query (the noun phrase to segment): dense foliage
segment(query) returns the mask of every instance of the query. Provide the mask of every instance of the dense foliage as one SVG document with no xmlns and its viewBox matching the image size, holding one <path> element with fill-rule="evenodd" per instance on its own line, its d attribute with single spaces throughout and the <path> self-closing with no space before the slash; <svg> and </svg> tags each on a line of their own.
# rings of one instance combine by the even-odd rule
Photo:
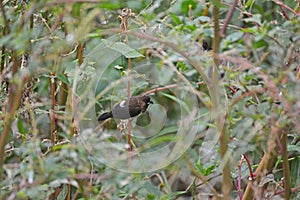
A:
<svg viewBox="0 0 300 200">
<path fill-rule="evenodd" d="M 67 0 L 38 1 L 34 0 L 3 0 L 1 4 L 0 31 L 1 61 L 0 121 L 1 125 L 0 152 L 0 199 L 221 199 L 299 199 L 300 181 L 300 2 L 295 0 L 282 1 L 276 0 L 255 1 L 251 0 L 232 1 L 178 0 L 171 1 Z M 154 102 L 145 113 L 131 120 L 124 121 L 116 120 L 96 121 L 98 116 L 129 96 L 135 96 L 148 93 Z"/>
</svg>

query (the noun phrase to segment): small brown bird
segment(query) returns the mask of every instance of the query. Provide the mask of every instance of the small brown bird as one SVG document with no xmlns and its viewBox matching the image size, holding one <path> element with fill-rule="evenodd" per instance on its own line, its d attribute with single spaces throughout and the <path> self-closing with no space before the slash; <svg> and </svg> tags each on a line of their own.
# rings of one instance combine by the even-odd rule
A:
<svg viewBox="0 0 300 200">
<path fill-rule="evenodd" d="M 123 101 L 118 104 L 114 106 L 110 112 L 103 113 L 98 119 L 98 121 L 100 121 L 105 120 L 109 118 L 122 119 L 128 119 L 136 116 L 140 114 L 145 112 L 150 104 L 154 104 L 153 103 L 151 99 L 148 95 L 140 95 L 142 96 L 131 97 L 128 101 L 128 99 Z"/>
</svg>

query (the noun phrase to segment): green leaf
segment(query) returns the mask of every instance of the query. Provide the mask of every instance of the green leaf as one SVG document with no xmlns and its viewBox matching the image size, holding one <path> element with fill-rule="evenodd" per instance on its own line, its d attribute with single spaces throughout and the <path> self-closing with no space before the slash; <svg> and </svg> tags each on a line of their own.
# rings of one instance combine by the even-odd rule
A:
<svg viewBox="0 0 300 200">
<path fill-rule="evenodd" d="M 233 42 L 235 42 L 242 38 L 244 34 L 243 32 L 237 31 L 238 32 L 234 32 L 230 34 L 226 37 L 226 41 L 227 40 L 232 43 Z"/>
<path fill-rule="evenodd" d="M 116 4 L 109 2 L 110 3 L 103 2 L 100 4 L 99 5 L 100 8 L 104 8 L 112 10 L 115 10 L 120 8 L 124 6 L 124 4 L 120 2 L 121 3 Z"/>
<path fill-rule="evenodd" d="M 217 6 L 219 8 L 228 8 L 229 6 L 225 4 L 220 1 L 216 0 L 211 0 L 210 2 L 215 6 Z"/>
<path fill-rule="evenodd" d="M 17 127 L 18 125 L 18 130 L 23 137 L 26 133 L 26 129 L 25 129 L 21 120 L 18 120 Z"/>
<path fill-rule="evenodd" d="M 58 79 L 59 80 L 67 84 L 69 84 L 69 82 L 67 76 L 63 75 L 65 74 L 57 73 L 56 75 Z"/>
<path fill-rule="evenodd" d="M 212 174 L 210 173 L 214 172 L 217 166 L 214 164 L 209 164 L 206 166 L 205 166 L 202 164 L 200 158 L 196 164 L 197 169 L 204 175 L 206 176 Z"/>
<path fill-rule="evenodd" d="M 176 25 L 182 24 L 181 23 L 181 22 L 178 16 L 172 13 L 169 13 L 169 15 L 172 19 Z"/>
<path fill-rule="evenodd" d="M 244 21 L 248 23 L 251 22 L 255 22 L 260 25 L 261 25 L 261 17 L 263 17 L 259 14 L 255 14 L 251 17 L 243 19 Z"/>
<path fill-rule="evenodd" d="M 187 0 L 183 1 L 183 2 L 181 6 L 181 9 L 183 13 L 187 15 L 189 10 L 189 6 L 191 5 L 193 10 L 194 9 L 195 9 L 197 5 L 197 2 L 194 0 Z"/>
<path fill-rule="evenodd" d="M 253 4 L 254 0 L 250 0 L 248 1 L 247 1 L 245 5 L 245 9 L 247 9 Z"/>
<path fill-rule="evenodd" d="M 288 152 L 295 151 L 295 152 L 299 152 L 300 154 L 300 146 L 298 145 L 291 145 L 293 144 L 287 146 L 287 148 Z"/>
<path fill-rule="evenodd" d="M 160 133 L 159 131 L 158 135 L 162 135 L 172 133 L 176 133 L 177 132 L 179 127 L 177 126 L 172 126 L 170 127 L 164 128 Z"/>
<path fill-rule="evenodd" d="M 178 98 L 174 96 L 167 94 L 162 94 L 165 96 L 172 100 L 173 100 L 178 103 L 180 104 L 180 107 L 181 105 L 184 110 L 185 108 L 185 111 L 189 112 L 189 110 L 190 110 L 188 106 L 185 102 Z"/>
<path fill-rule="evenodd" d="M 100 40 L 109 48 L 120 53 L 126 57 L 126 58 L 130 58 L 145 57 L 137 51 L 132 48 L 126 44 L 122 42 L 114 42 L 104 39 Z"/>
</svg>

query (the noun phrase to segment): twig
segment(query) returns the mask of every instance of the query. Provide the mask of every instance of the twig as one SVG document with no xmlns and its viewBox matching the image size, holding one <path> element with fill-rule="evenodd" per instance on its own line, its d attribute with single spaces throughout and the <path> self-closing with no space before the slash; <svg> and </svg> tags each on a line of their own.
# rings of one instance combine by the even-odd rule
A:
<svg viewBox="0 0 300 200">
<path fill-rule="evenodd" d="M 219 78 L 218 67 L 220 62 L 218 57 L 220 41 L 219 28 L 219 7 L 216 5 L 214 5 L 213 10 L 214 28 L 213 51 L 214 55 L 213 56 L 214 63 L 213 67 L 212 82 L 209 86 L 210 93 L 212 104 L 212 112 L 214 116 L 216 122 L 217 130 L 219 135 L 220 153 L 222 160 L 223 167 L 222 168 L 222 192 L 224 200 L 231 200 L 231 195 L 232 187 L 230 173 L 230 166 L 229 157 L 227 156 L 228 150 L 228 135 L 225 122 L 225 113 L 222 112 L 222 106 L 220 100 L 219 87 Z M 220 3 L 220 1 L 215 1 L 216 3 Z"/>
<path fill-rule="evenodd" d="M 5 7 L 1 5 L 0 8 L 1 6 L 1 11 L 4 23 L 3 34 L 4 35 L 8 34 L 9 32 L 10 34 L 10 29 L 8 20 L 7 19 L 6 13 L 4 8 Z M 1 49 L 1 60 L 0 73 L 3 73 L 4 68 L 5 64 L 6 52 L 6 47 L 4 44 Z"/>
<path fill-rule="evenodd" d="M 237 189 L 238 195 L 240 200 L 242 200 L 242 197 L 243 195 L 241 191 L 241 171 L 242 163 L 244 158 L 243 154 L 239 162 L 238 167 L 238 182 Z"/>
<path fill-rule="evenodd" d="M 78 174 L 74 175 L 74 177 L 72 178 L 84 180 L 89 179 L 95 179 L 102 180 L 106 180 L 111 178 L 112 177 L 108 175 L 98 174 L 92 173 L 94 174 Z"/>
<path fill-rule="evenodd" d="M 233 108 L 233 106 L 241 100 L 249 96 L 255 96 L 257 92 L 258 93 L 264 93 L 266 90 L 262 88 L 260 88 L 258 89 L 251 90 L 249 91 L 244 93 L 235 99 L 233 101 L 229 106 L 228 109 L 228 113 L 230 113 L 232 108 Z"/>
<path fill-rule="evenodd" d="M 71 3 L 99 3 L 99 0 L 55 0 L 57 1 L 48 2 L 46 5 L 46 6 L 58 4 Z"/>
<path fill-rule="evenodd" d="M 17 74 L 19 67 L 19 59 L 16 51 L 12 51 L 12 57 L 13 61 L 12 68 L 12 72 L 13 78 L 10 80 L 14 80 L 10 83 L 9 87 L 9 91 L 8 108 L 3 124 L 3 128 L 0 140 L 0 180 L 2 176 L 4 157 L 5 159 L 5 144 L 6 146 L 8 136 L 10 132 L 12 121 L 13 123 L 14 115 L 15 111 L 17 110 L 20 104 L 22 96 L 23 87 L 28 80 L 30 76 L 26 75 L 20 79 L 17 83 L 15 79 L 14 79 L 16 74 Z"/>
<path fill-rule="evenodd" d="M 278 0 L 272 0 L 272 1 L 282 7 L 283 7 L 291 12 L 296 16 L 298 16 L 296 17 L 300 16 L 300 12 L 298 13 L 297 13 L 291 8 L 280 1 Z"/>
<path fill-rule="evenodd" d="M 284 129 L 282 132 L 281 130 L 282 136 L 281 143 L 282 147 L 282 151 L 281 153 L 283 162 L 283 166 L 284 184 L 284 198 L 286 199 L 290 199 L 290 193 L 291 195 L 290 186 L 290 173 L 288 157 L 287 144 L 287 133 Z"/>
<path fill-rule="evenodd" d="M 165 90 L 178 87 L 180 85 L 176 84 L 173 84 L 169 85 L 161 87 L 154 88 L 144 93 L 144 95 L 149 95 L 147 94 L 155 93 L 159 91 Z"/>
<path fill-rule="evenodd" d="M 297 187 L 289 189 L 291 190 L 291 193 L 296 193 L 294 192 L 300 191 L 300 186 Z M 274 196 L 275 195 L 279 195 L 284 193 L 284 190 L 280 190 L 282 191 L 275 192 Z"/>
<path fill-rule="evenodd" d="M 270 132 L 270 136 L 268 142 L 268 149 L 267 151 L 264 155 L 255 171 L 256 179 L 257 181 L 261 181 L 261 180 L 270 169 L 272 167 L 273 167 L 276 161 L 278 154 L 277 150 L 278 146 L 276 140 L 276 134 L 281 131 L 280 130 L 279 126 L 279 122 L 279 118 L 278 121 L 273 124 L 275 125 L 271 128 Z M 243 199 L 253 199 L 254 197 L 254 190 L 255 188 L 252 180 L 251 182 L 248 182 L 247 187 L 244 194 Z"/>
<path fill-rule="evenodd" d="M 122 9 L 121 13 L 119 16 L 119 17 L 121 20 L 120 28 L 125 31 L 128 30 L 128 19 L 134 15 L 131 11 L 131 9 L 125 8 L 123 9 Z M 128 132 L 127 137 L 128 151 L 131 152 L 132 150 L 131 133 L 132 126 L 131 119 L 129 119 L 128 122 Z M 131 60 L 132 59 L 128 58 L 128 64 L 127 62 L 128 68 L 128 72 L 127 76 L 130 77 L 131 69 Z M 128 79 L 127 84 L 127 91 L 128 99 L 129 99 L 131 95 L 130 92 L 130 79 Z M 128 46 L 129 42 L 128 39 L 128 35 L 126 33 L 125 38 L 125 42 Z"/>
<path fill-rule="evenodd" d="M 234 12 L 236 6 L 238 2 L 238 0 L 234 0 L 234 1 L 231 5 L 230 9 L 227 13 L 224 23 L 224 24 L 220 33 L 220 37 L 223 38 L 225 37 L 225 33 L 228 25 L 231 19 Z"/>
<path fill-rule="evenodd" d="M 49 112 L 50 120 L 51 126 L 50 124 L 51 130 L 51 141 L 53 147 L 55 143 L 55 137 L 57 130 L 57 122 L 55 110 L 56 100 L 55 94 L 56 90 L 56 83 L 55 76 L 55 72 L 52 72 L 50 75 L 50 89 L 51 93 L 50 95 L 51 103 L 51 107 Z"/>
<path fill-rule="evenodd" d="M 243 158 L 244 158 L 248 166 L 250 177 L 251 181 L 253 181 L 255 179 L 252 169 L 250 162 L 246 154 L 243 154 Z"/>
<path fill-rule="evenodd" d="M 286 20 L 290 21 L 290 17 L 288 15 L 285 11 L 283 6 L 280 6 L 281 11 L 283 15 L 286 19 Z"/>
<path fill-rule="evenodd" d="M 144 93 L 144 95 L 149 95 L 147 94 L 155 93 L 160 91 L 169 89 L 178 87 L 181 85 L 176 84 L 173 84 L 169 85 L 161 87 L 154 88 Z M 196 85 L 201 85 L 205 83 L 201 81 L 196 83 L 198 84 Z"/>
</svg>

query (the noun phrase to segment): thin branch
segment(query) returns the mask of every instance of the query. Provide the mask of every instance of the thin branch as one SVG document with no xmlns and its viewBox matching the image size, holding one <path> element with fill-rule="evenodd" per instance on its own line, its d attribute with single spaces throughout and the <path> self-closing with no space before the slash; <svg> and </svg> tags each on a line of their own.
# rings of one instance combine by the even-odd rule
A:
<svg viewBox="0 0 300 200">
<path fill-rule="evenodd" d="M 249 171 L 251 181 L 253 181 L 255 179 L 252 169 L 250 162 L 246 154 L 243 154 L 243 157 L 246 161 Z"/>
<path fill-rule="evenodd" d="M 224 23 L 224 24 L 220 33 L 220 37 L 223 38 L 225 37 L 225 33 L 228 25 L 231 19 L 234 12 L 236 6 L 238 2 L 238 0 L 234 0 L 234 1 L 231 5 L 230 9 L 227 13 Z"/>
<path fill-rule="evenodd" d="M 286 19 L 286 20 L 290 21 L 290 17 L 288 15 L 285 11 L 284 7 L 282 6 L 280 6 L 281 11 L 283 15 Z"/>
<path fill-rule="evenodd" d="M 87 180 L 91 179 L 106 180 L 111 179 L 111 176 L 107 175 L 99 174 L 92 173 L 94 174 L 75 174 L 73 178 L 72 176 L 72 178 L 84 180 L 88 179 Z"/>
<path fill-rule="evenodd" d="M 242 176 L 241 169 L 244 156 L 242 156 L 239 162 L 238 167 L 238 177 L 237 192 L 240 200 L 242 200 L 242 196 L 243 196 L 241 189 L 242 185 L 241 187 L 241 182 Z"/>
<path fill-rule="evenodd" d="M 173 84 L 169 85 L 161 87 L 154 88 L 144 93 L 144 95 L 149 95 L 147 94 L 155 93 L 159 91 L 165 90 L 178 87 L 180 85 L 176 84 Z"/>
<path fill-rule="evenodd" d="M 283 130 L 282 133 L 281 146 L 282 144 L 282 151 L 281 153 L 283 162 L 283 166 L 284 184 L 284 195 L 285 199 L 290 199 L 291 190 L 290 189 L 290 171 L 288 158 L 287 143 L 287 132 Z"/>
<path fill-rule="evenodd" d="M 119 16 L 119 17 L 121 20 L 120 28 L 125 31 L 128 30 L 128 19 L 133 16 L 134 16 L 134 13 L 132 13 L 131 9 L 127 8 L 123 8 L 121 12 Z M 132 150 L 131 132 L 132 128 L 132 124 L 131 119 L 128 119 L 128 132 L 127 137 L 128 151 L 131 152 Z M 127 76 L 130 77 L 131 72 L 131 58 L 128 58 L 127 61 L 128 62 L 127 65 L 128 67 L 127 74 L 128 72 Z M 130 88 L 130 78 L 129 78 L 127 82 L 127 91 L 128 99 L 129 99 L 131 95 Z M 128 46 L 129 43 L 128 36 L 126 33 L 125 38 L 125 42 Z"/>
<path fill-rule="evenodd" d="M 169 89 L 178 87 L 181 85 L 176 84 L 173 84 L 169 85 L 161 87 L 154 88 L 142 94 L 147 95 L 153 93 L 159 92 L 160 91 Z M 201 81 L 196 83 L 198 84 L 196 85 L 201 85 L 205 83 Z"/>
<path fill-rule="evenodd" d="M 57 130 L 57 122 L 55 110 L 56 100 L 55 94 L 56 90 L 56 85 L 55 72 L 52 72 L 50 75 L 50 89 L 51 93 L 50 95 L 51 103 L 51 107 L 49 113 L 50 120 L 51 134 L 51 141 L 53 147 L 55 143 L 56 134 Z"/>
<path fill-rule="evenodd" d="M 209 87 L 213 110 L 212 111 L 214 119 L 215 120 L 219 136 L 220 151 L 220 155 L 222 159 L 222 165 L 223 163 L 222 172 L 222 192 L 224 200 L 231 200 L 232 183 L 231 185 L 230 167 L 229 156 L 227 156 L 228 152 L 228 135 L 225 122 L 225 114 L 222 110 L 222 105 L 220 101 L 220 97 L 219 90 L 220 89 L 219 82 L 219 71 L 218 73 L 219 62 L 220 62 L 218 57 L 220 41 L 219 28 L 219 8 L 216 4 L 213 7 L 214 30 L 213 47 L 213 53 L 214 53 L 213 57 L 214 63 L 213 67 L 212 82 Z M 220 1 L 216 1 L 216 3 L 220 3 Z"/>
<path fill-rule="evenodd" d="M 282 2 L 278 0 L 272 0 L 272 1 L 282 7 L 283 7 L 291 12 L 296 16 L 298 16 L 296 17 L 300 16 L 300 12 L 298 13 L 296 13 L 293 9 L 286 5 Z"/>
<path fill-rule="evenodd" d="M 8 108 L 3 124 L 3 128 L 0 140 L 0 178 L 1 180 L 3 170 L 3 166 L 5 155 L 5 144 L 6 146 L 8 136 L 10 132 L 12 121 L 13 123 L 14 115 L 19 106 L 21 101 L 23 88 L 26 82 L 27 82 L 29 78 L 28 74 L 23 77 L 17 82 L 16 78 L 15 80 L 15 75 L 17 74 L 19 67 L 19 59 L 17 55 L 16 51 L 12 51 L 12 57 L 13 61 L 12 68 L 12 72 L 13 78 L 11 79 L 12 81 L 9 85 L 9 91 Z"/>
<path fill-rule="evenodd" d="M 256 179 L 259 182 L 274 165 L 277 159 L 278 153 L 277 148 L 278 150 L 278 144 L 276 140 L 276 135 L 279 131 L 280 133 L 279 122 L 280 118 L 278 121 L 273 124 L 275 125 L 271 128 L 270 132 L 270 136 L 268 142 L 268 149 L 266 153 L 264 155 L 255 171 Z M 254 190 L 255 188 L 252 180 L 248 182 L 247 187 L 244 194 L 243 199 L 254 199 Z"/>
<path fill-rule="evenodd" d="M 300 191 L 300 186 L 298 186 L 294 188 L 291 188 L 291 193 L 295 193 L 299 191 Z M 275 195 L 279 195 L 284 193 L 284 190 L 280 190 L 282 191 L 275 192 L 274 196 Z"/>
<path fill-rule="evenodd" d="M 238 97 L 234 99 L 232 103 L 229 105 L 228 109 L 228 113 L 230 113 L 234 105 L 240 101 L 241 100 L 249 96 L 255 96 L 257 92 L 258 93 L 264 93 L 266 90 L 262 88 L 260 88 L 258 89 L 251 90 L 249 91 L 244 93 Z"/>
<path fill-rule="evenodd" d="M 48 2 L 46 5 L 46 6 L 58 4 L 71 3 L 99 3 L 102 1 L 100 0 L 55 0 L 57 1 Z"/>
</svg>

